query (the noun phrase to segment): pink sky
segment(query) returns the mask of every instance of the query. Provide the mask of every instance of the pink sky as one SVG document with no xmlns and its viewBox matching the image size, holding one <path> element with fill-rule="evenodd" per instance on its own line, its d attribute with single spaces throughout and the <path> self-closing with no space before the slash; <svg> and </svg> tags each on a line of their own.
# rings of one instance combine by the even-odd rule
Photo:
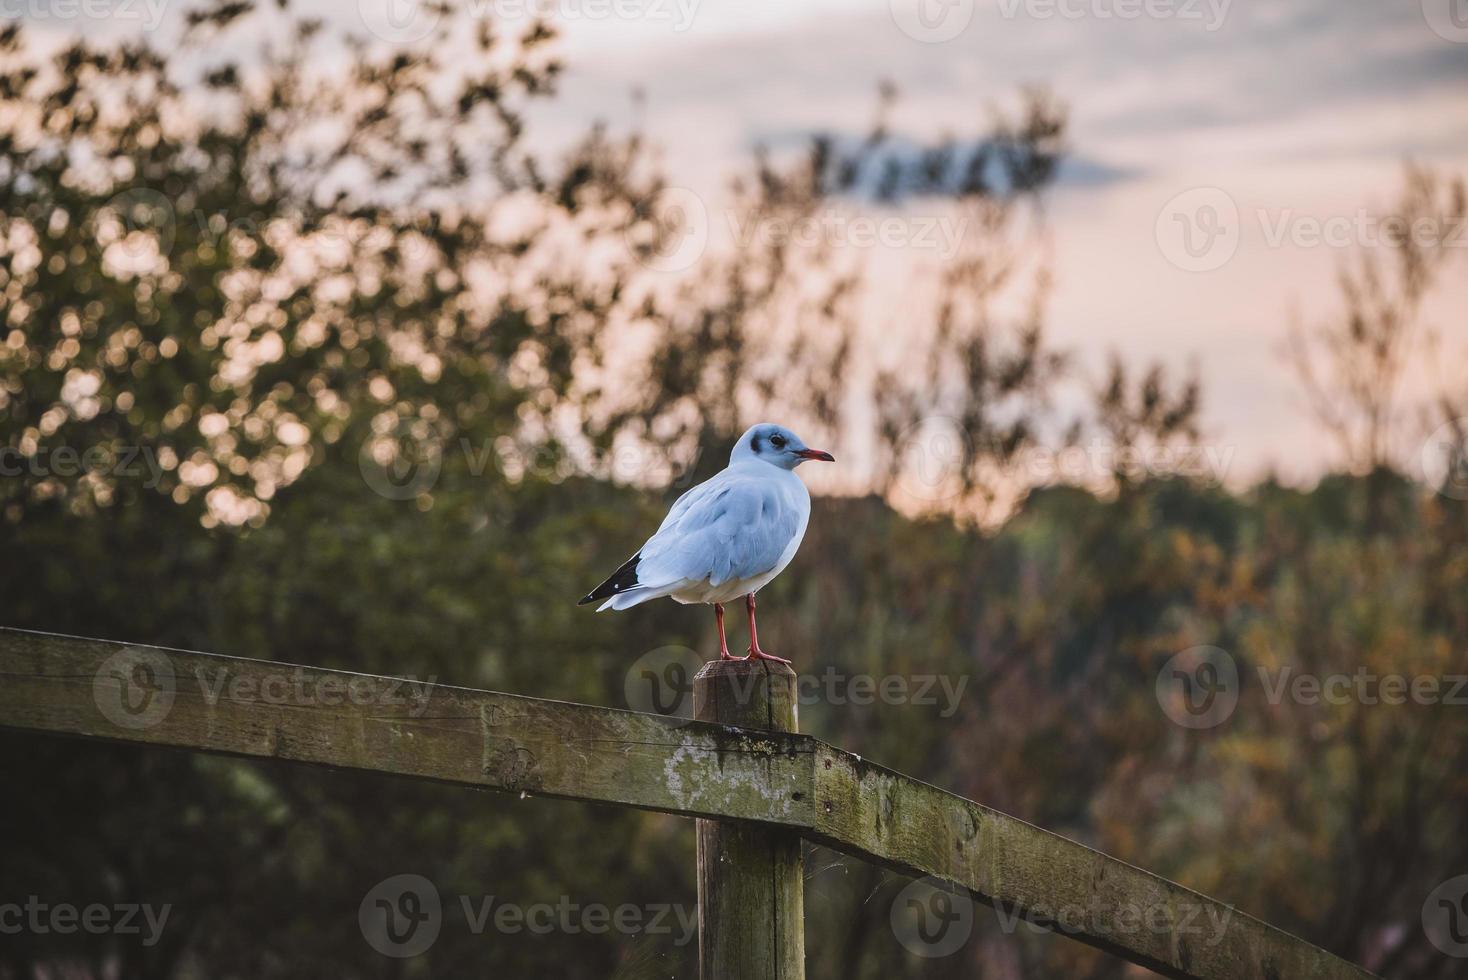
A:
<svg viewBox="0 0 1468 980">
<path fill-rule="evenodd" d="M 879 79 L 898 84 L 901 135 L 918 140 L 981 133 L 991 104 L 1006 104 L 1024 84 L 1044 83 L 1070 106 L 1072 169 L 1047 203 L 1056 283 L 1049 319 L 1053 339 L 1094 369 L 1113 348 L 1134 364 L 1155 359 L 1182 369 L 1196 364 L 1204 384 L 1206 439 L 1231 453 L 1229 481 L 1242 484 L 1270 468 L 1304 480 L 1332 460 L 1332 449 L 1308 418 L 1280 351 L 1292 308 L 1317 318 L 1333 309 L 1335 267 L 1355 249 L 1373 246 L 1357 215 L 1394 197 L 1405 158 L 1468 174 L 1468 13 L 1462 0 L 992 0 L 737 0 L 464 0 L 474 12 L 514 25 L 536 11 L 552 13 L 569 69 L 559 98 L 543 109 L 532 130 L 548 146 L 571 138 L 596 119 L 641 126 L 658 147 L 672 180 L 700 197 L 718 222 L 725 182 L 761 141 L 788 144 L 810 132 L 861 133 L 871 118 Z M 1422 362 L 1414 391 L 1445 383 L 1468 388 L 1468 264 L 1456 256 L 1427 313 L 1444 342 L 1437 356 Z M 46 33 L 166 26 L 186 5 L 168 0 L 115 0 L 107 24 L 64 16 L 43 3 L 22 11 L 31 28 Z M 432 14 L 415 0 L 297 3 L 346 28 L 408 38 Z M 899 244 L 870 249 L 873 270 L 888 270 L 866 311 L 873 337 L 902 334 L 904 268 L 924 257 Z M 1182 223 L 1224 213 L 1232 236 L 1200 260 L 1179 252 Z M 1311 241 L 1316 222 L 1345 236 L 1336 244 Z M 739 229 L 714 227 L 710 241 L 727 243 Z M 633 109 L 632 91 L 645 93 L 644 108 Z M 1468 257 L 1468 226 L 1458 243 Z"/>
<path fill-rule="evenodd" d="M 1309 419 L 1281 350 L 1291 310 L 1322 317 L 1333 309 L 1336 267 L 1356 247 L 1372 247 L 1371 228 L 1357 223 L 1362 209 L 1392 200 L 1407 158 L 1468 174 L 1468 27 L 1457 31 L 1446 4 L 1317 1 L 1199 0 L 1049 2 L 926 0 L 928 20 L 915 20 L 917 0 L 871 3 L 757 4 L 702 1 L 684 30 L 674 1 L 641 0 L 642 20 L 598 19 L 566 0 L 564 22 L 570 74 L 555 113 L 569 123 L 596 117 L 629 119 L 626 93 L 637 87 L 647 94 L 641 124 L 664 149 L 674 179 L 717 202 L 723 178 L 757 142 L 809 131 L 860 132 L 871 118 L 875 82 L 888 77 L 901 89 L 899 124 L 914 138 L 977 132 L 989 103 L 1002 102 L 1024 84 L 1044 83 L 1070 105 L 1073 155 L 1107 179 L 1069 182 L 1053 193 L 1048 210 L 1057 281 L 1049 318 L 1053 337 L 1094 366 L 1112 348 L 1128 359 L 1197 367 L 1204 383 L 1206 438 L 1233 451 L 1229 481 L 1244 483 L 1269 468 L 1303 480 L 1331 461 L 1333 450 Z M 1176 196 L 1195 188 L 1217 188 L 1238 210 L 1236 248 L 1224 262 L 1214 254 L 1195 272 L 1169 261 L 1179 242 L 1157 235 Z M 1468 384 L 1468 263 L 1456 258 L 1427 311 L 1444 342 L 1439 358 L 1424 361 L 1416 388 L 1432 383 Z M 876 332 L 902 328 L 902 297 L 895 287 L 870 311 Z M 1191 213 L 1221 199 L 1206 191 L 1172 205 Z M 961 31 L 944 41 L 914 39 L 902 24 L 937 38 L 962 22 Z M 1311 237 L 1317 222 L 1336 237 L 1318 243 Z M 1459 243 L 1468 257 L 1468 226 Z"/>
</svg>

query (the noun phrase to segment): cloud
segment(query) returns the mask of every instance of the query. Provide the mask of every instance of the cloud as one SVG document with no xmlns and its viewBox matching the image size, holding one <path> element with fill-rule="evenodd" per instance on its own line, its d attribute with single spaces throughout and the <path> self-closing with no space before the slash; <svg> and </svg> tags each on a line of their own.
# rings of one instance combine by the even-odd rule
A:
<svg viewBox="0 0 1468 980">
<path fill-rule="evenodd" d="M 1417 4 L 1344 4 L 1331 0 L 1225 3 L 1223 25 L 1211 32 L 1205 20 L 1038 17 L 1025 12 L 1033 3 L 981 3 L 966 31 L 945 44 L 922 44 L 902 34 L 884 9 L 830 9 L 821 17 L 763 23 L 761 30 L 728 31 L 699 19 L 687 33 L 667 38 L 648 33 L 644 44 L 630 48 L 579 43 L 560 107 L 586 117 L 628 118 L 625 93 L 641 87 L 648 97 L 646 121 L 653 137 L 664 136 L 673 162 L 691 136 L 700 143 L 700 165 L 719 152 L 734 164 L 753 141 L 816 131 L 859 132 L 870 122 L 878 79 L 893 79 L 902 93 L 897 119 L 921 140 L 945 130 L 967 136 L 984 130 L 990 104 L 1005 102 L 1022 85 L 1044 82 L 1075 107 L 1074 143 L 1080 150 L 1121 170 L 1150 166 L 1149 156 L 1169 154 L 1169 145 L 1193 133 L 1331 116 L 1337 126 L 1349 128 L 1353 108 L 1384 99 L 1403 99 L 1468 83 L 1468 61 L 1463 46 L 1446 43 L 1429 29 Z M 1413 139 L 1438 142 L 1440 135 L 1425 125 L 1420 132 L 1395 134 L 1401 155 L 1413 152 Z M 1103 10 L 1115 0 L 1066 0 L 1071 10 Z"/>
</svg>

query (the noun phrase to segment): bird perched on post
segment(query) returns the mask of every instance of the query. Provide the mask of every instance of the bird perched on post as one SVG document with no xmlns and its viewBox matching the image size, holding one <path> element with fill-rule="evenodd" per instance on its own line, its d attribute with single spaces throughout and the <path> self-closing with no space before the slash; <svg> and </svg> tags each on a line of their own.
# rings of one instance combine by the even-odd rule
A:
<svg viewBox="0 0 1468 980">
<path fill-rule="evenodd" d="M 788 566 L 803 539 L 810 513 L 810 493 L 793 470 L 807 460 L 835 461 L 831 453 L 808 448 L 792 431 L 779 425 L 764 423 L 753 426 L 737 440 L 726 469 L 680 496 L 657 531 L 636 554 L 577 604 L 605 600 L 597 611 L 625 609 L 655 598 L 667 596 L 681 603 L 713 603 L 718 627 L 721 659 L 731 659 L 725 635 L 723 603 L 745 598 L 750 634 L 749 658 L 790 662 L 763 652 L 758 644 L 755 593 Z"/>
</svg>

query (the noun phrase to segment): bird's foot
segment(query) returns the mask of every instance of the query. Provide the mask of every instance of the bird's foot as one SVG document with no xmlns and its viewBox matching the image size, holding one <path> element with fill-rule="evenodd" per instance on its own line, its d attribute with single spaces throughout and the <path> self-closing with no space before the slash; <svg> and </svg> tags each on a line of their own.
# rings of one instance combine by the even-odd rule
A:
<svg viewBox="0 0 1468 980">
<path fill-rule="evenodd" d="M 757 648 L 751 648 L 746 657 L 741 659 L 751 661 L 766 660 L 780 663 L 788 666 L 792 663 L 790 660 L 769 654 Z"/>
<path fill-rule="evenodd" d="M 735 657 L 730 654 L 727 648 L 721 648 L 720 653 L 720 660 L 725 661 L 731 661 L 741 659 Z"/>
</svg>

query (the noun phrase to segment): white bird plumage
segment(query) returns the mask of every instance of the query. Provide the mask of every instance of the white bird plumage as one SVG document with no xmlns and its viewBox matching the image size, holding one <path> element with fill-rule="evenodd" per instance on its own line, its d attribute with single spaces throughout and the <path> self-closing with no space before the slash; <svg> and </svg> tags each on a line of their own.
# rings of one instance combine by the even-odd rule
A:
<svg viewBox="0 0 1468 980">
<path fill-rule="evenodd" d="M 753 595 L 789 565 L 804 537 L 810 514 L 810 494 L 793 469 L 808 459 L 832 460 L 831 454 L 809 448 L 787 428 L 765 422 L 747 429 L 735 445 L 727 468 L 679 497 L 655 534 L 621 568 L 580 602 L 604 600 L 597 610 L 621 610 L 658 597 L 670 597 L 682 603 L 715 603 L 720 625 L 722 655 L 728 656 L 722 628 L 722 603 L 747 596 L 753 631 Z M 751 655 L 761 655 L 756 639 L 751 643 Z"/>
</svg>

